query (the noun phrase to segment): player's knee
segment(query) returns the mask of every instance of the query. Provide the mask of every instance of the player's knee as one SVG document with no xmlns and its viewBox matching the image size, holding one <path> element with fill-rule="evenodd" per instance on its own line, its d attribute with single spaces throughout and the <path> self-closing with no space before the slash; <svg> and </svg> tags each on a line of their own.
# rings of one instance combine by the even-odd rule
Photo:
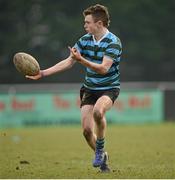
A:
<svg viewBox="0 0 175 180">
<path fill-rule="evenodd" d="M 83 129 L 83 134 L 86 139 L 87 140 L 88 140 L 92 137 L 93 133 L 92 130 L 88 127 Z"/>
<path fill-rule="evenodd" d="M 93 112 L 93 114 L 94 120 L 98 123 L 100 120 L 101 122 L 102 117 L 103 119 L 104 113 L 102 109 L 95 108 Z"/>
</svg>

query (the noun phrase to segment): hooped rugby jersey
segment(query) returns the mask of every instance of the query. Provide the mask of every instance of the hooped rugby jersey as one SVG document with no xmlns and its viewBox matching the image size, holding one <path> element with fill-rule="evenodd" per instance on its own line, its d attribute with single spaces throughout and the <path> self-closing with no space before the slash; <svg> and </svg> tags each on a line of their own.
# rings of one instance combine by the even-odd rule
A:
<svg viewBox="0 0 175 180">
<path fill-rule="evenodd" d="M 82 36 L 74 46 L 74 47 L 78 49 L 82 56 L 88 60 L 95 63 L 101 64 L 103 60 L 103 57 L 106 56 L 110 57 L 113 61 L 113 63 L 108 72 L 104 75 L 99 74 L 91 69 L 86 67 L 86 74 L 85 78 L 84 83 L 83 85 L 87 88 L 93 90 L 105 90 L 115 88 L 120 88 L 120 81 L 119 64 L 122 51 L 122 47 L 120 39 L 112 33 L 108 31 L 107 32 L 99 41 L 96 41 L 93 35 L 89 34 Z"/>
</svg>

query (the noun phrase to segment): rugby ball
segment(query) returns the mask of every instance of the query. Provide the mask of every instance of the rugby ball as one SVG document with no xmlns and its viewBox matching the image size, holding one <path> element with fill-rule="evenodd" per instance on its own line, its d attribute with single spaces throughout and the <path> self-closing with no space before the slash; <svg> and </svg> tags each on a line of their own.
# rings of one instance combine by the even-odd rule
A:
<svg viewBox="0 0 175 180">
<path fill-rule="evenodd" d="M 16 68 L 19 72 L 25 75 L 35 76 L 35 75 L 39 74 L 40 68 L 39 64 L 35 58 L 29 54 L 22 52 L 18 52 L 20 53 L 16 53 L 13 58 L 13 61 Z"/>
</svg>

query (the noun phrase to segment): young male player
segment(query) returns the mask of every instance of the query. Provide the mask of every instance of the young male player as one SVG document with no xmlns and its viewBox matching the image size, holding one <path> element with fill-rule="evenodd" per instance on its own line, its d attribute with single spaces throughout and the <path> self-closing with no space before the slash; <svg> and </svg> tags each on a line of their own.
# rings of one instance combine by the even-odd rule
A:
<svg viewBox="0 0 175 180">
<path fill-rule="evenodd" d="M 70 51 L 70 54 L 68 58 L 61 61 L 55 65 L 45 70 L 41 70 L 39 74 L 35 76 L 25 76 L 28 78 L 35 80 L 39 79 L 42 77 L 46 76 L 63 71 L 72 67 L 75 62 L 79 62 L 86 67 L 86 74 L 85 78 L 84 83 L 80 91 L 81 105 L 81 116 L 82 122 L 83 134 L 89 146 L 94 150 L 95 154 L 95 158 L 93 161 L 93 166 L 100 168 L 102 172 L 106 172 L 110 171 L 107 163 L 108 159 L 108 156 L 104 149 L 106 124 L 105 114 L 112 106 L 114 102 L 117 98 L 119 94 L 120 89 L 119 70 L 119 66 L 120 58 L 122 51 L 121 43 L 118 37 L 116 36 L 107 29 L 110 21 L 108 11 L 106 7 L 98 4 L 86 8 L 83 13 L 85 21 L 84 22 L 84 27 L 87 33 L 79 39 L 77 43 L 73 47 L 69 47 Z"/>
</svg>

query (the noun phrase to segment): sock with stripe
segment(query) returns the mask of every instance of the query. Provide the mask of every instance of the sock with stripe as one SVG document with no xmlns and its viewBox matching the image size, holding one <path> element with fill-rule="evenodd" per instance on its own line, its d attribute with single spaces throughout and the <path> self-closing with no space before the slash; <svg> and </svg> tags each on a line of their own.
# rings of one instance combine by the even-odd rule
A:
<svg viewBox="0 0 175 180">
<path fill-rule="evenodd" d="M 96 142 L 96 149 L 99 150 L 103 150 L 104 148 L 105 138 L 101 138 L 103 139 L 97 139 Z"/>
</svg>

